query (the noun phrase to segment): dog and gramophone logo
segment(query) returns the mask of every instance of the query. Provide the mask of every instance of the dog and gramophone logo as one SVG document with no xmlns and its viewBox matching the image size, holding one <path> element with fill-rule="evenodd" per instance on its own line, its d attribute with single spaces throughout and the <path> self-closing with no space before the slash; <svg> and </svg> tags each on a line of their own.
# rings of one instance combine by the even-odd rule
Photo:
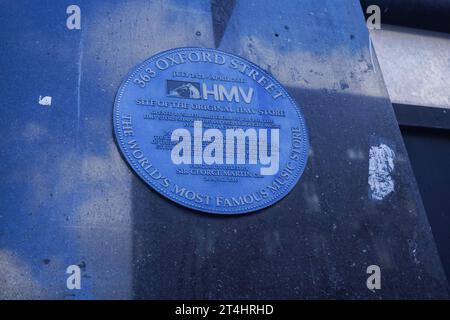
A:
<svg viewBox="0 0 450 320">
<path fill-rule="evenodd" d="M 167 80 L 167 96 L 170 97 L 189 99 L 201 99 L 200 90 L 201 90 L 199 82 L 191 82 L 171 80 Z"/>
<path fill-rule="evenodd" d="M 170 199 L 190 208 L 210 213 L 225 214 L 239 214 L 258 210 L 271 205 L 283 198 L 297 183 L 305 167 L 309 148 L 306 124 L 299 108 L 280 83 L 265 71 L 243 58 L 217 50 L 200 48 L 177 48 L 157 54 L 134 68 L 122 84 L 116 97 L 114 116 L 114 126 L 119 148 L 134 171 L 151 187 Z"/>
</svg>

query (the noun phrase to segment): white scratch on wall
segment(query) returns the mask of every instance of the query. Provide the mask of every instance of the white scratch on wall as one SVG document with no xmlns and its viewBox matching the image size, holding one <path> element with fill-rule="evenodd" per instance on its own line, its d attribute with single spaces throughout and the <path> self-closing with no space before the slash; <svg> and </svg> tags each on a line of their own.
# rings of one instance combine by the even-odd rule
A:
<svg viewBox="0 0 450 320">
<path fill-rule="evenodd" d="M 43 96 L 45 97 L 39 96 L 38 103 L 43 106 L 51 106 L 52 98 L 51 96 Z"/>
<path fill-rule="evenodd" d="M 370 32 L 369 35 L 369 50 L 371 63 L 372 69 L 376 74 L 376 69 L 374 64 L 373 55 L 373 44 Z"/>
<path fill-rule="evenodd" d="M 378 146 L 372 146 L 369 151 L 369 175 L 368 182 L 372 199 L 381 200 L 387 195 L 394 191 L 394 181 L 391 174 L 394 170 L 394 164 L 395 154 L 393 150 L 383 143 Z"/>
<path fill-rule="evenodd" d="M 78 64 L 77 62 L 78 68 L 77 89 L 77 139 L 78 137 L 79 128 L 80 122 L 80 112 L 81 114 L 80 105 L 81 98 L 80 94 L 81 86 L 82 72 L 83 52 L 83 34 L 81 34 L 79 47 L 78 58 Z"/>
</svg>

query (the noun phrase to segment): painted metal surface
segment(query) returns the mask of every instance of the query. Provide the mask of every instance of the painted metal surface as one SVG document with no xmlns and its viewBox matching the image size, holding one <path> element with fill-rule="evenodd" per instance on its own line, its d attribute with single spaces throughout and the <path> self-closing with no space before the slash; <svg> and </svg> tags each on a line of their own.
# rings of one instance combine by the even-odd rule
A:
<svg viewBox="0 0 450 320">
<path fill-rule="evenodd" d="M 448 288 L 426 217 L 375 56 L 370 54 L 368 33 L 357 1 L 213 1 L 172 1 L 77 1 L 82 13 L 81 30 L 68 30 L 66 26 L 66 3 L 50 1 L 5 1 L 0 4 L 1 125 L 0 172 L 2 179 L 0 210 L 0 294 L 2 298 L 274 298 L 448 298 Z M 249 60 L 271 73 L 302 106 L 310 131 L 310 157 L 302 180 L 287 197 L 273 206 L 251 215 L 221 218 L 199 214 L 170 202 L 146 186 L 127 166 L 114 142 L 111 118 L 115 93 L 130 68 L 157 52 L 181 46 L 216 47 Z M 374 199 L 369 183 L 369 149 L 385 144 L 396 154 L 390 174 L 395 189 L 381 199 Z M 67 290 L 65 269 L 72 264 L 78 264 L 82 270 L 81 290 Z M 382 272 L 382 290 L 367 290 L 366 267 L 379 264 Z"/>
</svg>

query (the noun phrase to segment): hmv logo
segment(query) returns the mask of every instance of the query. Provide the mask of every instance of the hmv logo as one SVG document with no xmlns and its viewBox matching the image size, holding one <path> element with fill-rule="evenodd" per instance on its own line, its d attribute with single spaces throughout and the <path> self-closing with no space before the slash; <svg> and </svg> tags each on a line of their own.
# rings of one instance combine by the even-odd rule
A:
<svg viewBox="0 0 450 320">
<path fill-rule="evenodd" d="M 278 174 L 279 166 L 279 129 L 259 129 L 249 128 L 245 130 L 238 128 L 225 130 L 225 136 L 220 130 L 212 128 L 204 131 L 202 121 L 194 121 L 194 132 L 193 137 L 188 129 L 180 128 L 173 131 L 171 135 L 171 141 L 177 143 L 173 148 L 171 152 L 171 159 L 173 164 L 177 165 L 186 164 L 227 165 L 240 164 L 260 165 L 260 174 L 265 176 Z"/>
<path fill-rule="evenodd" d="M 175 97 L 187 99 L 201 99 L 205 100 L 212 99 L 216 101 L 243 102 L 250 104 L 252 101 L 254 91 L 253 88 L 244 88 L 234 85 L 212 84 L 171 80 L 167 80 L 167 97 Z"/>
</svg>

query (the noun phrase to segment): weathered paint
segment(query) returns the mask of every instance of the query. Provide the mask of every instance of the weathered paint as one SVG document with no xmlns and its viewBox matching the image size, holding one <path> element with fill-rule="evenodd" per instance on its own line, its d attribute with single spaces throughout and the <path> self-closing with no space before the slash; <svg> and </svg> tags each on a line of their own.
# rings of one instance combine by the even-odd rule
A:
<svg viewBox="0 0 450 320">
<path fill-rule="evenodd" d="M 382 143 L 377 146 L 372 146 L 369 151 L 369 175 L 368 182 L 372 199 L 381 200 L 390 193 L 394 191 L 394 180 L 392 176 L 395 166 L 394 162 L 395 158 L 395 152 L 390 147 Z"/>
</svg>

